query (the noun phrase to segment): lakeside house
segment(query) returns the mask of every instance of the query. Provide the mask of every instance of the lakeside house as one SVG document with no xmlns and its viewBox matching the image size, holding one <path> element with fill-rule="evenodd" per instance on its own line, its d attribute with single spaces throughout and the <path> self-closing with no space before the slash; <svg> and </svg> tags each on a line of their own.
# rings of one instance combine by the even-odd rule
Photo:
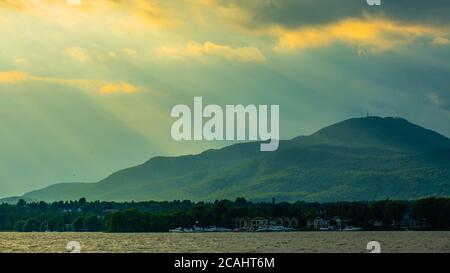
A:
<svg viewBox="0 0 450 273">
<path fill-rule="evenodd" d="M 288 228 L 299 228 L 299 222 L 297 218 L 293 217 L 236 217 L 232 219 L 232 226 L 236 229 L 240 229 L 255 230 L 259 228 L 272 225 L 275 226 L 282 226 Z"/>
<path fill-rule="evenodd" d="M 330 219 L 326 219 L 319 216 L 315 218 L 307 220 L 307 229 L 310 230 L 343 230 L 349 227 L 350 220 L 342 219 L 340 217 L 336 216 Z"/>
<path fill-rule="evenodd" d="M 376 229 L 383 228 L 384 226 L 384 222 L 380 220 L 370 220 L 369 223 L 370 224 Z"/>
<path fill-rule="evenodd" d="M 337 230 L 341 230 L 341 229 L 345 228 L 346 224 L 347 226 L 347 221 L 343 220 L 340 218 L 336 216 L 332 218 L 330 222 L 330 226 L 332 226 L 336 228 Z"/>
<path fill-rule="evenodd" d="M 322 217 L 319 216 L 313 219 L 309 219 L 307 222 L 307 228 L 313 230 L 328 229 L 330 226 L 330 221 L 322 218 Z"/>
<path fill-rule="evenodd" d="M 416 219 L 412 218 L 409 214 L 405 214 L 402 219 L 398 222 L 393 220 L 389 222 L 385 222 L 381 220 L 377 220 L 373 219 L 369 220 L 369 225 L 370 225 L 372 229 L 379 230 L 392 229 L 415 230 L 424 230 L 428 228 L 428 226 L 427 219 Z"/>
<path fill-rule="evenodd" d="M 420 219 L 418 220 L 414 219 L 409 215 L 405 215 L 401 221 L 400 224 L 400 228 L 408 230 L 423 230 L 427 228 L 427 220 L 425 219 Z"/>
</svg>

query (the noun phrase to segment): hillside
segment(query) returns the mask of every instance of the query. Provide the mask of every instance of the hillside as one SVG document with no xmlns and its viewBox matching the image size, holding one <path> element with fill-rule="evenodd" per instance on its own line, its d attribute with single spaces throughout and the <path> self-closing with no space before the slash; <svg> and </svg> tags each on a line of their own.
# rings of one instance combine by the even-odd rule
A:
<svg viewBox="0 0 450 273">
<path fill-rule="evenodd" d="M 28 198 L 50 201 L 57 200 L 72 200 L 85 197 L 89 200 L 106 200 L 125 201 L 190 199 L 195 200 L 233 199 L 240 196 L 255 200 L 268 200 L 275 196 L 278 200 L 293 201 L 297 200 L 316 201 L 370 200 L 390 198 L 401 199 L 412 199 L 429 196 L 450 196 L 450 139 L 399 118 L 389 118 L 369 117 L 351 119 L 331 125 L 309 136 L 303 136 L 281 142 L 279 150 L 275 152 L 259 152 L 259 143 L 242 143 L 216 150 L 209 150 L 197 155 L 173 157 L 156 157 L 138 166 L 119 171 L 96 183 L 67 183 L 57 184 L 23 195 Z"/>
</svg>

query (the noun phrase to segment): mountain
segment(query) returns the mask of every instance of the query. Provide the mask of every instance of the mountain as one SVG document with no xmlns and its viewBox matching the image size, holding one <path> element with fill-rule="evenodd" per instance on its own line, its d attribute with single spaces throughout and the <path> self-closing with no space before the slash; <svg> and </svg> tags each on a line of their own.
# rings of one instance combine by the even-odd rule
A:
<svg viewBox="0 0 450 273">
<path fill-rule="evenodd" d="M 259 152 L 259 143 L 242 143 L 215 150 L 209 150 L 199 154 L 175 157 L 155 157 L 141 165 L 119 171 L 96 183 L 66 183 L 56 184 L 43 189 L 27 193 L 24 197 L 47 201 L 62 200 L 73 200 L 85 197 L 89 200 L 112 200 L 117 201 L 166 200 L 185 199 L 198 200 L 233 199 L 237 197 L 243 197 L 254 200 L 269 200 L 275 196 L 278 200 L 293 201 L 300 200 L 313 201 L 375 200 L 388 198 L 397 199 L 412 199 L 429 196 L 450 196 L 450 139 L 433 131 L 425 129 L 400 118 L 367 117 L 349 119 L 324 128 L 309 136 L 302 136 L 289 140 L 281 141 L 279 150 L 275 152 Z"/>
<path fill-rule="evenodd" d="M 350 119 L 324 128 L 312 135 L 313 137 L 334 145 L 349 145 L 359 147 L 371 146 L 401 151 L 419 152 L 423 152 L 448 148 L 449 139 L 435 132 L 423 128 L 411 123 L 404 119 L 400 118 L 385 118 L 370 117 L 364 118 Z"/>
</svg>

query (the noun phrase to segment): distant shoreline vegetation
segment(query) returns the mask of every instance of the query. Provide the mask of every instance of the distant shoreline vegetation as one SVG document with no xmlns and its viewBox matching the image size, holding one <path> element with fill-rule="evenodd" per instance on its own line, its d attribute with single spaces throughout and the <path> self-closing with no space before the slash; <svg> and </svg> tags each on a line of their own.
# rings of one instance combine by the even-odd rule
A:
<svg viewBox="0 0 450 273">
<path fill-rule="evenodd" d="M 320 226 L 324 223 L 331 228 L 343 222 L 349 225 L 359 227 L 364 230 L 450 230 L 450 198 L 429 198 L 412 201 L 404 201 L 384 200 L 384 201 L 316 203 L 299 202 L 291 203 L 284 202 L 280 203 L 268 202 L 255 203 L 239 198 L 234 201 L 224 200 L 208 203 L 187 201 L 141 202 L 87 202 L 84 197 L 77 201 L 62 201 L 50 203 L 40 202 L 28 203 L 22 199 L 16 204 L 0 204 L 0 231 L 37 232 L 62 232 L 66 231 L 85 232 L 164 232 L 181 227 L 186 228 L 196 226 L 206 227 L 215 226 L 233 229 L 236 228 L 236 223 L 254 219 L 295 219 L 294 228 L 298 230 L 311 230 L 318 229 L 311 223 L 315 222 Z"/>
</svg>

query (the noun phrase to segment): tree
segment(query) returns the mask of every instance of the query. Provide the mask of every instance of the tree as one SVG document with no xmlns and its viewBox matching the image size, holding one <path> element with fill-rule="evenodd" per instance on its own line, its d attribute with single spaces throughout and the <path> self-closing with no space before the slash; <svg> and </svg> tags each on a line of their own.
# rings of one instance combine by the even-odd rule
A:
<svg viewBox="0 0 450 273">
<path fill-rule="evenodd" d="M 426 220 L 427 224 L 434 229 L 445 229 L 450 227 L 450 199 L 446 198 L 427 198 L 414 202 L 412 209 L 412 217 L 417 220 Z"/>
<path fill-rule="evenodd" d="M 143 213 L 135 209 L 129 209 L 124 211 L 118 212 L 112 214 L 107 217 L 106 226 L 107 231 L 114 232 L 138 232 L 151 231 L 147 226 L 146 222 L 149 222 L 148 225 L 154 224 L 150 222 L 152 219 L 144 219 L 146 215 Z"/>
<path fill-rule="evenodd" d="M 23 231 L 26 232 L 40 231 L 41 224 L 40 221 L 35 218 L 28 218 L 30 219 L 26 220 L 23 226 Z"/>
<path fill-rule="evenodd" d="M 21 232 L 25 230 L 23 230 L 25 222 L 24 220 L 20 220 L 16 222 L 15 223 L 13 229 L 15 231 Z"/>
<path fill-rule="evenodd" d="M 388 223 L 392 223 L 397 227 L 402 219 L 406 212 L 406 207 L 404 203 L 400 201 L 393 201 L 387 200 L 385 204 L 384 213 L 384 218 L 387 224 Z"/>
<path fill-rule="evenodd" d="M 93 215 L 91 216 L 85 217 L 83 223 L 84 228 L 86 231 L 90 231 L 94 232 L 95 231 L 100 231 L 102 227 L 102 224 L 100 220 L 97 216 Z"/>
<path fill-rule="evenodd" d="M 74 231 L 83 231 L 84 229 L 84 217 L 77 217 L 72 223 L 72 227 Z"/>
<path fill-rule="evenodd" d="M 25 207 L 27 203 L 26 202 L 24 199 L 20 199 L 17 204 L 18 207 Z"/>
<path fill-rule="evenodd" d="M 40 201 L 38 205 L 38 209 L 41 211 L 45 211 L 48 207 L 48 204 L 42 201 Z"/>
</svg>

